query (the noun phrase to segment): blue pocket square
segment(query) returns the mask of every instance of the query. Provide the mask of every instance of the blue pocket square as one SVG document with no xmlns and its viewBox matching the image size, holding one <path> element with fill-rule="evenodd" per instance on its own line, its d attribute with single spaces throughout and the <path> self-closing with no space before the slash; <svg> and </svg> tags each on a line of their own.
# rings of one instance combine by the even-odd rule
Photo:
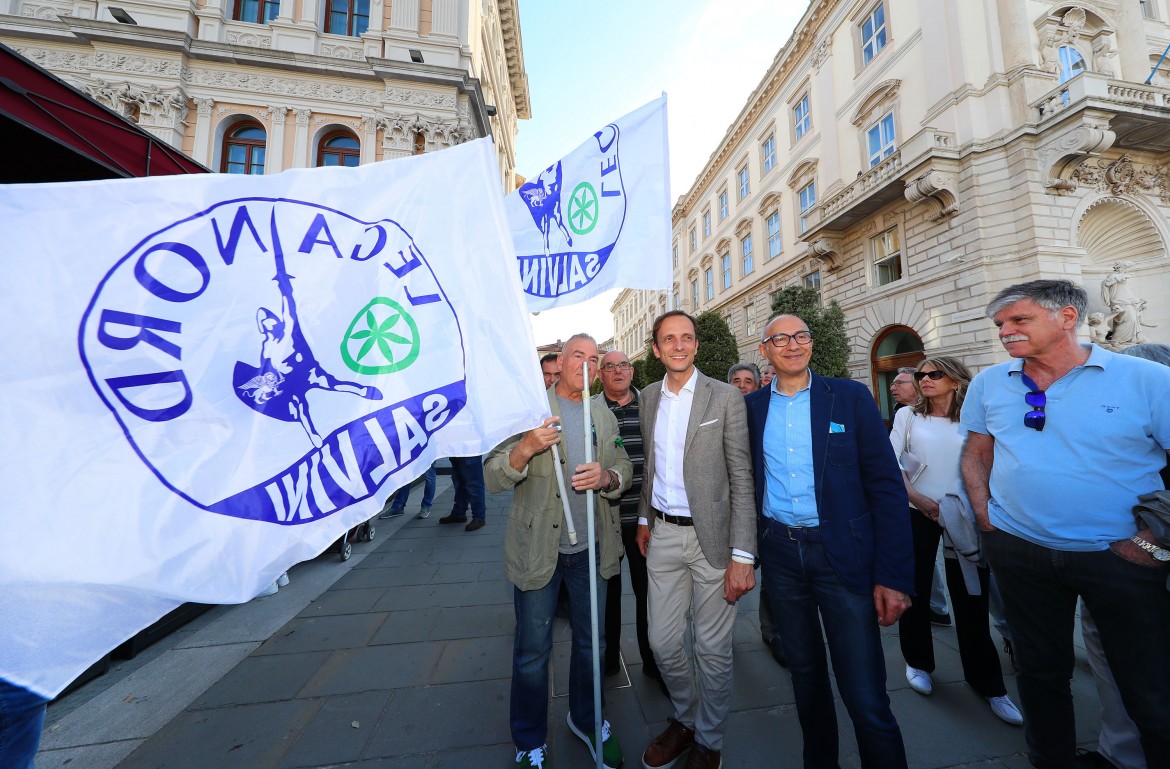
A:
<svg viewBox="0 0 1170 769">
<path fill-rule="evenodd" d="M 831 434 L 836 433 L 845 433 L 845 427 L 841 423 L 830 422 L 829 431 Z"/>
</svg>

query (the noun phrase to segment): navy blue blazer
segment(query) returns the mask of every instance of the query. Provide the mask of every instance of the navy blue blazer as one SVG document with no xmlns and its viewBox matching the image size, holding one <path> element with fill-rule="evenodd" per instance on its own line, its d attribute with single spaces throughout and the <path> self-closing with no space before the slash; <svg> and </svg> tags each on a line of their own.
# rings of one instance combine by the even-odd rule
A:
<svg viewBox="0 0 1170 769">
<path fill-rule="evenodd" d="M 842 584 L 852 593 L 871 593 L 875 584 L 913 595 L 913 552 L 908 499 L 901 473 L 878 409 L 868 388 L 852 380 L 821 377 L 813 372 L 810 388 L 810 410 L 816 499 L 822 539 L 829 560 Z M 746 396 L 751 449 L 754 468 L 757 515 L 762 518 L 766 479 L 764 467 L 763 438 L 772 389 L 768 386 Z M 830 422 L 841 426 L 842 432 L 830 432 Z M 763 535 L 763 520 L 757 530 Z"/>
</svg>

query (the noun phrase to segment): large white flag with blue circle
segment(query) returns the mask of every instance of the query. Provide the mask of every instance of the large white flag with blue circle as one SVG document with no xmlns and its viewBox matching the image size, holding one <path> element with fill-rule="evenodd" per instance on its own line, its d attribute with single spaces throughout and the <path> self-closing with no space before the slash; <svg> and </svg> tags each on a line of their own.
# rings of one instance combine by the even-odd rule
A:
<svg viewBox="0 0 1170 769">
<path fill-rule="evenodd" d="M 519 272 L 529 310 L 534 312 L 581 302 L 611 288 L 665 289 L 671 285 L 671 209 L 669 197 L 666 95 L 601 128 L 579 147 L 507 196 L 504 203 L 516 250 Z"/>
<path fill-rule="evenodd" d="M 291 565 L 321 553 L 347 529 L 375 515 L 390 492 L 423 472 L 437 456 L 480 455 L 510 435 L 538 424 L 548 411 L 509 240 L 491 142 L 481 140 L 436 153 L 355 168 L 298 170 L 258 177 L 212 175 L 66 184 L 0 186 L 0 228 L 6 241 L 0 263 L 0 437 L 7 448 L 0 472 L 0 677 L 51 696 L 102 655 L 182 602 L 231 603 L 248 600 Z"/>
</svg>

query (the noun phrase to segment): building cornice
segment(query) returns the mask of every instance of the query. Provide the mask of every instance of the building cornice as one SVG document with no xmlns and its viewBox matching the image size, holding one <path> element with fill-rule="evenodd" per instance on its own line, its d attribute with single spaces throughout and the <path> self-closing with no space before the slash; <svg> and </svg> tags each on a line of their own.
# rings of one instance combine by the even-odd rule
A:
<svg viewBox="0 0 1170 769">
<path fill-rule="evenodd" d="M 527 76 L 525 66 L 517 0 L 498 0 L 498 10 L 511 91 L 517 116 L 522 119 L 530 119 L 531 109 Z"/>
</svg>

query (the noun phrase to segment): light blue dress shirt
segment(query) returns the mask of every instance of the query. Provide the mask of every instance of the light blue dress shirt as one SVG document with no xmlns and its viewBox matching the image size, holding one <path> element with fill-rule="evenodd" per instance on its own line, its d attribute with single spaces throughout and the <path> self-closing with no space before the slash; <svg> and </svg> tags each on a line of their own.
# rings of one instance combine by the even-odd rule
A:
<svg viewBox="0 0 1170 769">
<path fill-rule="evenodd" d="M 816 503 L 810 404 L 811 374 L 807 385 L 792 396 L 786 396 L 777 389 L 779 380 L 775 378 L 770 387 L 770 400 L 763 437 L 764 470 L 766 475 L 765 496 L 763 508 L 766 516 L 787 525 L 801 527 L 816 527 L 820 522 Z"/>
</svg>

